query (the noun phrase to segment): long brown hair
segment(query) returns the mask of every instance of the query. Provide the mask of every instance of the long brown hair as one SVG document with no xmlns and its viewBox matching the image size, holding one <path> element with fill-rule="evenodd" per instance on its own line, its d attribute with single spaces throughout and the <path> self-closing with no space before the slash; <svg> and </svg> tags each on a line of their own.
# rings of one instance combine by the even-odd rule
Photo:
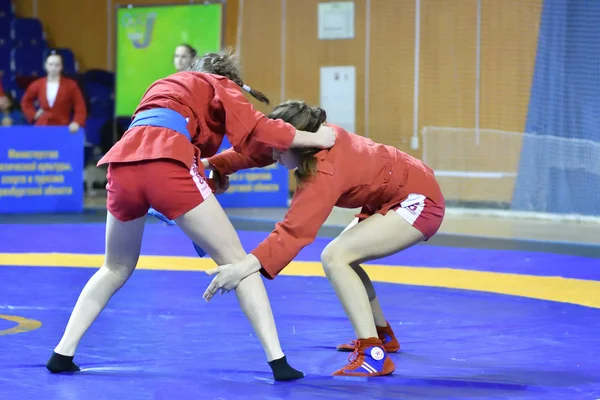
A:
<svg viewBox="0 0 600 400">
<path fill-rule="evenodd" d="M 196 58 L 190 69 L 192 71 L 208 73 L 223 76 L 231 80 L 256 99 L 261 102 L 269 105 L 270 102 L 266 95 L 261 92 L 251 88 L 244 83 L 240 76 L 239 57 L 237 53 L 231 48 L 227 48 L 218 53 L 208 53 L 201 57 Z"/>
<path fill-rule="evenodd" d="M 317 132 L 320 126 L 325 122 L 327 117 L 325 111 L 319 107 L 310 107 L 302 101 L 290 100 L 275 107 L 268 117 L 272 119 L 280 119 L 294 126 L 297 130 L 301 130 L 311 132 Z M 316 174 L 317 170 L 317 160 L 314 155 L 322 149 L 314 148 L 296 148 L 292 150 L 299 157 L 299 165 L 295 173 L 296 179 L 299 184 Z"/>
</svg>

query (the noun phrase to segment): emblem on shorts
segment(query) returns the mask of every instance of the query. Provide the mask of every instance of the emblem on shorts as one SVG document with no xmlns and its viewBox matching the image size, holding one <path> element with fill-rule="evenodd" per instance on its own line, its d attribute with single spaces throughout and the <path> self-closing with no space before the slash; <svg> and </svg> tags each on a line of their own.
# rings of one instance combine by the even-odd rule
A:
<svg viewBox="0 0 600 400">
<path fill-rule="evenodd" d="M 416 214 L 416 213 L 418 209 L 421 204 L 420 202 L 416 202 L 418 203 L 414 203 L 405 207 L 404 208 L 408 209 L 412 214 Z"/>
</svg>

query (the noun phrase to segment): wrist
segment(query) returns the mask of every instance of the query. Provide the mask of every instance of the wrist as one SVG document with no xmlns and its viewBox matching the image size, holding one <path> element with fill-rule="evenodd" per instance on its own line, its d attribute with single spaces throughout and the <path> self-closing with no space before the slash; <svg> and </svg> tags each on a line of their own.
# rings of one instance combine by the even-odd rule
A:
<svg viewBox="0 0 600 400">
<path fill-rule="evenodd" d="M 244 263 L 246 272 L 246 276 L 252 275 L 254 273 L 259 272 L 262 267 L 262 266 L 259 260 L 253 254 L 249 253 L 246 257 L 246 258 Z"/>
</svg>

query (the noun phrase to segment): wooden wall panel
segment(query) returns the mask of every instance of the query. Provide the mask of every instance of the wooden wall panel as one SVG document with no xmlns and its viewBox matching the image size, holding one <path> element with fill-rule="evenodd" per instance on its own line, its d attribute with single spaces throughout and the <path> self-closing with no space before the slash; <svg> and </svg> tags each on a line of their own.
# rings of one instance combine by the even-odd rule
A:
<svg viewBox="0 0 600 400">
<path fill-rule="evenodd" d="M 436 171 L 463 171 L 471 168 L 473 154 L 464 155 L 465 143 L 471 138 L 475 139 L 473 131 L 475 127 L 476 43 L 477 0 L 422 0 L 421 20 L 419 96 L 419 129 L 426 127 L 445 127 L 445 130 L 429 129 L 430 138 L 424 138 L 423 143 L 425 161 Z M 468 196 L 480 194 L 482 180 L 451 176 L 453 177 L 437 177 L 447 200 L 467 200 Z M 451 134 L 448 128 L 469 128 L 459 133 Z M 434 151 L 432 144 L 438 145 Z"/>
<path fill-rule="evenodd" d="M 481 127 L 519 132 L 524 130 L 537 49 L 537 44 L 542 0 L 483 0 L 482 14 L 481 49 L 482 60 L 481 65 Z"/>
<path fill-rule="evenodd" d="M 271 102 L 271 106 L 267 106 L 255 100 L 250 96 L 246 96 L 259 110 L 265 113 L 269 113 L 273 106 L 283 101 L 281 94 L 282 57 L 282 0 L 245 0 L 243 8 L 238 8 L 241 15 L 241 38 L 240 48 L 242 73 L 245 83 L 265 93 Z M 293 191 L 296 185 L 292 174 L 290 173 L 288 189 Z"/>
<path fill-rule="evenodd" d="M 15 11 L 17 16 L 26 17 L 33 17 L 34 13 L 33 2 L 33 0 L 13 0 L 13 4 L 15 8 Z"/>
<path fill-rule="evenodd" d="M 419 157 L 421 152 L 410 150 L 410 139 L 413 129 L 414 58 L 415 52 L 414 36 L 415 28 L 415 0 L 378 0 L 371 2 L 370 66 L 369 83 L 369 137 L 378 142 L 394 146 Z"/>
<path fill-rule="evenodd" d="M 348 66 L 352 65 L 356 67 L 356 121 L 357 133 L 364 134 L 364 120 L 365 27 L 365 0 L 355 0 L 355 38 L 344 40 L 318 40 L 318 0 L 286 0 L 286 38 L 285 79 L 285 99 L 301 99 L 316 106 L 320 99 L 320 66 Z"/>
<path fill-rule="evenodd" d="M 475 124 L 475 106 L 476 0 L 421 0 L 421 27 L 419 101 L 419 125 L 473 128 Z"/>
<path fill-rule="evenodd" d="M 419 86 L 419 130 L 426 126 L 457 128 L 475 128 L 476 27 L 477 0 L 422 0 L 421 7 Z M 427 146 L 426 161 L 435 170 L 461 170 L 463 160 L 460 154 L 461 146 L 458 142 L 451 142 L 438 151 L 432 151 L 425 138 L 423 146 Z M 474 192 L 478 192 L 478 188 L 462 178 L 439 178 L 442 190 L 449 200 L 456 199 L 452 191 L 458 187 L 461 195 L 472 188 Z M 445 163 L 432 163 L 432 156 Z M 444 137 L 434 138 L 430 140 L 436 142 Z M 466 188 L 461 185 L 465 182 L 469 183 Z"/>
<path fill-rule="evenodd" d="M 84 71 L 88 69 L 106 67 L 107 41 L 107 6 L 105 0 L 88 0 L 84 2 L 80 0 L 44 0 L 38 2 L 38 17 L 43 23 L 49 44 L 53 47 L 63 47 L 70 48 L 74 53 L 79 65 L 80 70 Z"/>
<path fill-rule="evenodd" d="M 296 99 L 301 99 L 312 105 L 318 105 L 320 100 L 320 68 L 324 66 L 348 66 L 352 65 L 356 67 L 356 108 L 355 121 L 357 133 L 363 134 L 365 130 L 364 80 L 365 68 L 365 0 L 355 0 L 355 38 L 342 40 L 318 40 L 318 0 L 285 0 L 285 25 L 286 44 L 285 65 L 285 81 L 283 100 Z M 290 173 L 290 190 L 295 189 L 295 181 Z"/>
<path fill-rule="evenodd" d="M 356 1 L 355 39 L 345 40 L 319 40 L 317 29 L 318 0 L 274 0 L 270 1 L 258 0 L 248 0 L 244 2 L 242 29 L 242 51 L 244 73 L 249 84 L 267 92 L 274 104 L 291 99 L 301 99 L 313 105 L 319 104 L 319 73 L 322 66 L 338 66 L 355 65 L 357 74 L 357 103 L 356 124 L 358 133 L 364 132 L 364 96 L 365 0 Z M 285 50 L 284 69 L 285 73 L 283 95 L 281 85 L 281 55 L 282 20 L 285 20 Z M 290 174 L 290 190 L 295 188 L 295 181 Z"/>
<path fill-rule="evenodd" d="M 281 0 L 246 0 L 242 10 L 241 46 L 239 50 L 241 55 L 241 63 L 243 78 L 248 85 L 266 94 L 273 106 L 280 102 L 281 74 L 282 69 L 281 60 Z M 262 112 L 268 113 L 273 107 L 264 105 L 247 96 Z M 262 7 L 256 7 L 259 2 Z"/>
<path fill-rule="evenodd" d="M 225 5 L 225 19 L 224 46 L 236 46 L 237 29 L 237 25 L 239 8 L 239 0 L 228 0 Z"/>
</svg>

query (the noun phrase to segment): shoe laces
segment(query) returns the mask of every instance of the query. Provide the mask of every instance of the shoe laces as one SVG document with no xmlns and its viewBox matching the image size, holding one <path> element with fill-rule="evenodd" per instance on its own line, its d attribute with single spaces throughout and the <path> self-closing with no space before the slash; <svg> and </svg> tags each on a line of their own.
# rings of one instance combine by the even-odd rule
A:
<svg viewBox="0 0 600 400">
<path fill-rule="evenodd" d="M 362 362 L 361 361 L 359 357 L 360 349 L 361 344 L 359 340 L 354 340 L 351 342 L 354 347 L 354 351 L 348 356 L 348 360 L 349 364 L 346 369 L 354 369 L 360 366 Z"/>
</svg>

